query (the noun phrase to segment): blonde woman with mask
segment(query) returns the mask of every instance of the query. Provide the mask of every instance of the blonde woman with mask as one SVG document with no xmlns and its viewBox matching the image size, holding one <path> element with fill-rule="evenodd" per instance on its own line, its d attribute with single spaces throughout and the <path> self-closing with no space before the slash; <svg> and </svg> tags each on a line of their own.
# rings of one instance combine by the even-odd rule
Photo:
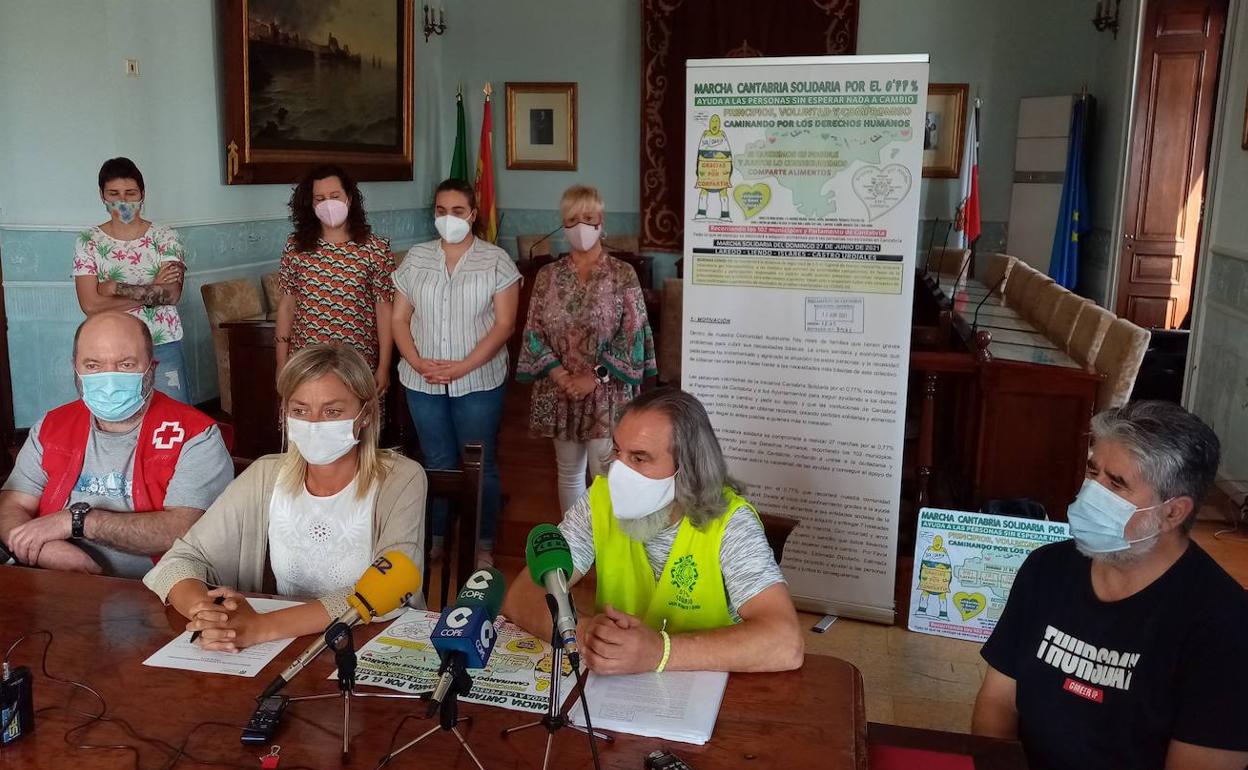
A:
<svg viewBox="0 0 1248 770">
<path fill-rule="evenodd" d="M 234 651 L 266 641 L 318 632 L 347 609 L 346 597 L 367 566 L 382 552 L 399 549 L 421 568 L 426 479 L 420 464 L 378 447 L 379 413 L 373 370 L 358 351 L 350 347 L 319 344 L 306 347 L 291 357 L 277 379 L 288 447 L 286 453 L 262 457 L 247 468 L 144 578 L 145 584 L 188 619 L 187 630 L 203 632 L 198 643 L 210 650 Z M 259 615 L 240 592 L 262 592 L 303 600 L 302 605 Z"/>
<path fill-rule="evenodd" d="M 513 331 L 519 296 L 519 272 L 507 251 L 474 236 L 472 231 L 478 214 L 473 186 L 463 180 L 447 179 L 435 189 L 435 225 L 440 238 L 413 246 L 394 274 L 393 337 L 402 357 L 398 370 L 427 467 L 435 470 L 459 468 L 462 446 L 475 441 L 483 445 L 483 491 L 478 562 L 490 566 L 501 497 L 496 444 L 501 419 L 508 368 L 507 343 Z M 437 501 L 432 510 L 434 555 L 439 554 L 447 523 L 446 501 Z"/>
<path fill-rule="evenodd" d="M 586 468 L 592 476 L 605 475 L 611 452 L 612 428 L 625 405 L 638 395 L 643 379 L 657 374 L 653 337 L 636 271 L 624 261 L 609 256 L 602 244 L 604 204 L 596 188 L 576 184 L 563 193 L 560 205 L 564 234 L 572 253 L 541 269 L 536 277 L 517 366 L 517 380 L 533 383 L 530 411 L 530 433 L 554 439 L 560 509 L 565 512 L 586 492 Z"/>
</svg>

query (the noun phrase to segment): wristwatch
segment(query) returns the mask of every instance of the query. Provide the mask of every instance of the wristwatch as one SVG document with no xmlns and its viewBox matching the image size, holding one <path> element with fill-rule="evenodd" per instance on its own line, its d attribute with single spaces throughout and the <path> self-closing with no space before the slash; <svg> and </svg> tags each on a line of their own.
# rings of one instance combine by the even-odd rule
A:
<svg viewBox="0 0 1248 770">
<path fill-rule="evenodd" d="M 604 365 L 600 364 L 594 367 L 593 372 L 598 382 L 604 384 L 609 382 L 610 378 L 608 369 Z"/>
<path fill-rule="evenodd" d="M 85 536 L 85 518 L 93 509 L 90 504 L 83 502 L 77 502 L 68 507 L 71 517 L 71 539 L 83 539 Z"/>
</svg>

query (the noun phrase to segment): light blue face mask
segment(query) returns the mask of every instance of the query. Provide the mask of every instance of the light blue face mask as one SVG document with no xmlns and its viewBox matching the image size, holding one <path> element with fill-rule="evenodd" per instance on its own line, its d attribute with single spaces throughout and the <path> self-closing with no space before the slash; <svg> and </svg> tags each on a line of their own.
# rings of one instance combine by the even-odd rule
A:
<svg viewBox="0 0 1248 770">
<path fill-rule="evenodd" d="M 101 372 L 91 374 L 79 375 L 82 389 L 82 398 L 91 413 L 98 419 L 105 422 L 119 422 L 127 419 L 139 411 L 146 399 L 144 392 L 145 372 Z"/>
<path fill-rule="evenodd" d="M 1144 508 L 1137 508 L 1135 504 L 1119 496 L 1092 479 L 1085 479 L 1083 485 L 1074 502 L 1068 507 L 1067 516 L 1072 535 L 1081 550 L 1087 553 L 1108 553 L 1128 550 L 1132 544 L 1158 537 L 1159 533 L 1129 541 L 1125 536 L 1125 528 L 1136 511 L 1145 511 L 1160 507 L 1170 500 Z"/>
<path fill-rule="evenodd" d="M 111 213 L 116 211 L 119 221 L 123 224 L 129 225 L 136 220 L 142 207 L 143 201 L 131 201 L 117 200 L 117 201 L 104 201 L 105 208 Z"/>
</svg>

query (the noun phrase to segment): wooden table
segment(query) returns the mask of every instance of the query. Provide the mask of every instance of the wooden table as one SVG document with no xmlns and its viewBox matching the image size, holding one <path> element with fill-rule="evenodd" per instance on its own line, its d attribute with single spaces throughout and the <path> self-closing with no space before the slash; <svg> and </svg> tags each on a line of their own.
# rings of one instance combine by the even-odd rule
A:
<svg viewBox="0 0 1248 770">
<path fill-rule="evenodd" d="M 258 749 L 240 746 L 238 733 L 254 708 L 254 697 L 307 643 L 307 639 L 295 641 L 255 679 L 145 667 L 141 662 L 171 639 L 184 623 L 138 582 L 12 567 L 0 567 L 0 643 L 6 647 L 20 635 L 44 628 L 56 634 L 47 662 L 51 674 L 89 684 L 104 696 L 110 717 L 126 719 L 140 734 L 179 746 L 193 726 L 208 719 L 228 724 L 197 729 L 186 747 L 195 757 L 222 763 L 218 766 L 258 767 Z M 808 656 L 802 670 L 780 674 L 734 674 L 730 678 L 713 737 L 704 747 L 673 743 L 673 750 L 698 770 L 785 768 L 867 769 L 866 732 L 861 674 L 851 665 L 834 657 Z M 291 705 L 275 742 L 281 745 L 281 768 L 374 768 L 402 717 L 424 711 L 406 702 L 364 698 L 352 702 L 351 761 L 340 764 L 342 707 L 337 699 Z M 107 769 L 135 767 L 133 751 L 72 749 L 63 738 L 68 729 L 86 721 L 63 710 L 73 688 L 46 680 L 39 672 L 40 638 L 25 641 L 12 658 L 14 665 L 29 665 L 35 672 L 36 707 L 41 709 L 35 732 L 0 753 L 0 765 L 26 770 Z M 464 734 L 487 769 L 539 768 L 547 736 L 540 728 L 502 739 L 499 730 L 532 720 L 523 713 L 464 703 L 460 713 L 474 718 Z M 469 768 L 474 766 L 452 736 L 436 734 L 388 765 L 393 768 Z M 127 737 L 118 723 L 99 723 L 72 736 L 78 743 L 138 745 L 141 769 L 166 767 L 170 754 Z M 619 734 L 614 745 L 601 747 L 603 768 L 641 770 L 644 756 L 664 744 L 657 740 Z M 565 729 L 556 735 L 552 769 L 592 768 L 585 735 Z M 332 656 L 321 656 L 286 689 L 290 696 L 334 691 Z M 413 718 L 402 728 L 401 743 L 426 730 L 429 722 Z M 77 693 L 72 706 L 89 712 L 98 707 L 91 698 Z M 357 645 L 377 632 L 379 627 L 357 629 Z M 185 759 L 175 767 L 194 767 Z"/>
</svg>

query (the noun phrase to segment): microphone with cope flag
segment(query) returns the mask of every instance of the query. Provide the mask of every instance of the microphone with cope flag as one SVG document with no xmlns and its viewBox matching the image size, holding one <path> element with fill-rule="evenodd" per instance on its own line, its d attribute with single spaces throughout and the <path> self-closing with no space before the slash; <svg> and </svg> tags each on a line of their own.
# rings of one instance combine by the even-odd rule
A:
<svg viewBox="0 0 1248 770">
<path fill-rule="evenodd" d="M 277 693 L 328 646 L 331 637 L 357 625 L 366 624 L 377 618 L 388 614 L 406 603 L 419 590 L 421 583 L 421 572 L 410 558 L 398 550 L 391 550 L 377 558 L 365 571 L 355 584 L 353 593 L 347 597 L 349 609 L 329 624 L 324 632 L 280 674 L 270 683 L 260 697 L 261 700 Z"/>
<path fill-rule="evenodd" d="M 547 591 L 547 603 L 550 608 L 555 629 L 554 637 L 557 644 L 561 645 L 574 670 L 579 669 L 579 653 L 576 637 L 577 620 L 568 585 L 574 569 L 570 549 L 566 539 L 557 526 L 545 522 L 533 528 L 529 535 L 526 546 L 526 561 L 532 580 Z"/>
<path fill-rule="evenodd" d="M 438 681 L 430 697 L 428 712 L 430 717 L 437 713 L 449 694 L 465 695 L 470 691 L 472 683 L 465 670 L 485 668 L 497 639 L 495 620 L 499 615 L 505 591 L 503 574 L 493 568 L 484 568 L 472 573 L 462 587 L 453 606 L 444 610 L 431 633 L 431 642 L 441 659 Z"/>
</svg>

